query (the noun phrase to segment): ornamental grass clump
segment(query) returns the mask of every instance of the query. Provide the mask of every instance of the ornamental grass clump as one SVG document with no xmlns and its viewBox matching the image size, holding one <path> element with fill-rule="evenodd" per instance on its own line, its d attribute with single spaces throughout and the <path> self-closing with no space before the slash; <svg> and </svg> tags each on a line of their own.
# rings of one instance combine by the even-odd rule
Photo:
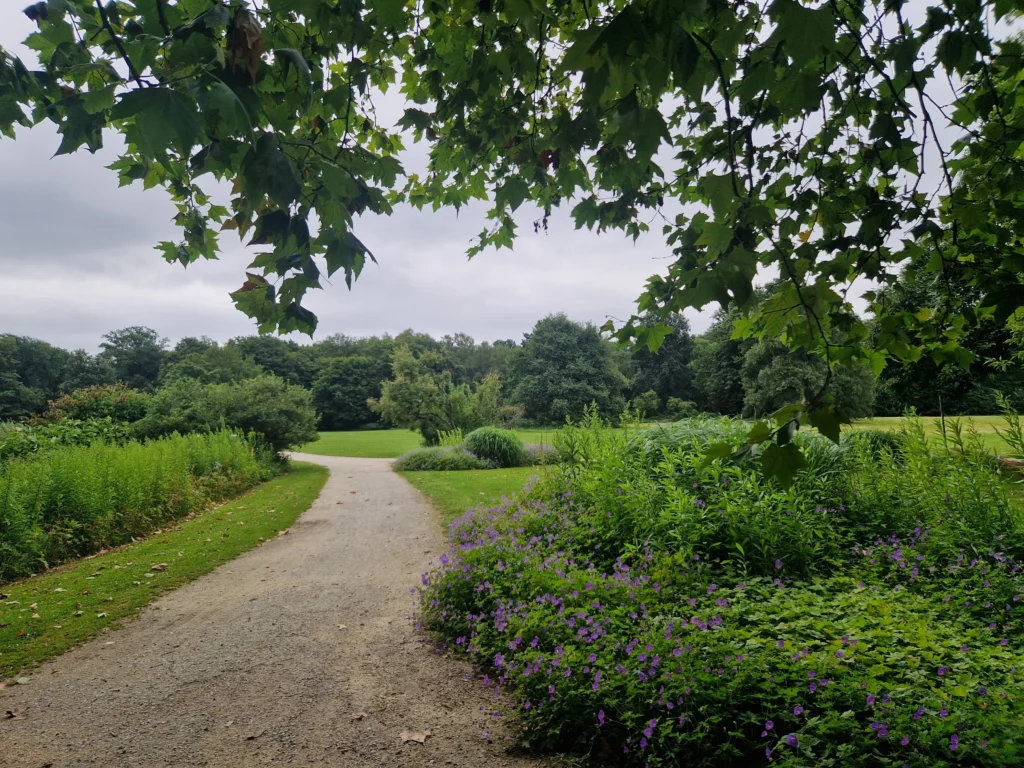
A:
<svg viewBox="0 0 1024 768">
<path fill-rule="evenodd" d="M 492 427 L 481 427 L 469 433 L 465 439 L 465 445 L 468 450 L 481 458 L 492 462 L 499 467 L 518 467 L 527 464 L 528 457 L 521 440 L 515 433 L 509 430 Z"/>
<path fill-rule="evenodd" d="M 630 439 L 604 431 L 584 465 L 560 468 L 513 502 L 469 511 L 450 526 L 450 547 L 436 570 L 424 575 L 420 597 L 423 622 L 483 667 L 499 706 L 517 718 L 524 747 L 591 755 L 598 764 L 648 766 L 1014 766 L 1023 764 L 1024 672 L 1020 519 L 986 464 L 948 453 L 918 437 L 913 425 L 903 437 L 902 457 L 870 445 L 845 447 L 824 479 L 802 471 L 788 490 L 746 468 L 705 457 L 699 443 L 638 453 Z"/>
<path fill-rule="evenodd" d="M 489 469 L 494 468 L 495 464 L 479 457 L 469 450 L 462 444 L 436 447 L 428 447 L 412 450 L 398 457 L 392 464 L 395 471 L 452 471 Z"/>
</svg>

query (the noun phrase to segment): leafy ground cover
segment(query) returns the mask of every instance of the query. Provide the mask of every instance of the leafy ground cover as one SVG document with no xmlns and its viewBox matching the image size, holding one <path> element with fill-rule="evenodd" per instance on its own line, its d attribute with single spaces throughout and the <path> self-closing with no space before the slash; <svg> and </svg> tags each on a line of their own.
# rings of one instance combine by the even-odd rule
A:
<svg viewBox="0 0 1024 768">
<path fill-rule="evenodd" d="M 660 430 L 656 440 L 595 429 L 571 439 L 579 449 L 571 461 L 547 471 L 534 488 L 513 500 L 471 510 L 451 523 L 449 548 L 438 570 L 424 576 L 421 606 L 424 623 L 484 667 L 502 710 L 517 717 L 525 747 L 589 755 L 602 764 L 648 766 L 952 766 L 1016 766 L 1024 760 L 1022 674 L 1021 512 L 1006 496 L 1004 480 L 980 445 L 952 456 L 938 448 L 919 422 L 907 423 L 895 443 L 887 436 L 856 432 L 837 447 L 821 438 L 800 437 L 810 464 L 787 489 L 759 475 L 756 464 L 731 465 L 705 455 L 705 446 L 737 432 L 737 424 L 704 420 L 697 429 Z"/>
<path fill-rule="evenodd" d="M 546 470 L 541 468 L 526 467 L 518 468 L 472 471 L 449 471 L 437 472 L 427 471 L 399 472 L 401 476 L 427 497 L 442 516 L 442 522 L 446 525 L 467 510 L 481 505 L 486 506 L 501 502 L 502 497 L 511 498 L 521 490 L 532 477 L 538 476 Z"/>
<path fill-rule="evenodd" d="M 302 446 L 299 450 L 303 452 L 318 455 L 377 458 L 395 458 L 406 452 L 421 447 L 422 436 L 417 432 L 405 429 L 390 429 L 335 432 L 320 432 L 320 440 Z M 550 445 L 555 433 L 555 429 L 525 429 L 514 431 L 528 444 L 544 443 Z"/>
<path fill-rule="evenodd" d="M 147 539 L 57 568 L 49 572 L 0 587 L 0 676 L 11 675 L 33 664 L 55 656 L 109 628 L 120 628 L 123 620 L 164 593 L 181 586 L 287 529 L 314 501 L 326 481 L 328 470 L 317 465 L 293 462 L 289 471 L 236 499 L 154 534 Z"/>
</svg>

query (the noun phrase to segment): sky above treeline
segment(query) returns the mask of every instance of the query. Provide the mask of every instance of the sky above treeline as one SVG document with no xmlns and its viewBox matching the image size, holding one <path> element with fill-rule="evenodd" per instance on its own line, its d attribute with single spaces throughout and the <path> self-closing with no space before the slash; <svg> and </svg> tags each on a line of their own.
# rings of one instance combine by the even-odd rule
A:
<svg viewBox="0 0 1024 768">
<path fill-rule="evenodd" d="M 205 335 L 219 341 L 256 332 L 254 324 L 234 308 L 228 294 L 240 287 L 254 250 L 243 247 L 232 232 L 221 237 L 221 260 L 183 267 L 167 264 L 153 248 L 161 240 L 177 240 L 173 206 L 162 189 L 143 190 L 140 184 L 119 188 L 116 174 L 105 167 L 116 158 L 121 139 L 114 133 L 105 134 L 103 151 L 53 157 L 60 140 L 50 123 L 19 131 L 17 142 L 0 136 L 0 332 L 31 336 L 63 347 L 95 350 L 104 332 L 129 325 L 148 325 L 173 342 L 185 336 Z M 465 252 L 472 238 L 486 226 L 484 207 L 434 212 L 400 205 L 390 217 L 363 216 L 354 230 L 380 262 L 368 265 L 350 293 L 339 273 L 323 291 L 312 291 L 306 305 L 320 317 L 316 340 L 338 332 L 356 336 L 395 333 L 410 327 L 436 336 L 463 331 L 479 341 L 521 337 L 544 315 L 562 311 L 575 320 L 602 324 L 609 318 L 628 319 L 648 277 L 667 268 L 671 254 L 661 237 L 661 220 L 651 221 L 652 232 L 635 243 L 620 232 L 600 234 L 575 230 L 567 208 L 552 214 L 547 233 L 533 233 L 539 211 L 522 207 L 516 216 L 521 231 L 514 250 L 488 251 L 467 262 Z M 0 46 L 34 63 L 33 54 L 19 44 L 35 27 L 21 12 L 22 3 L 0 3 Z M 379 112 L 393 124 L 403 107 L 397 93 L 378 102 Z M 410 171 L 423 167 L 426 155 L 423 147 L 411 146 L 402 161 Z M 695 331 L 703 330 L 711 320 L 709 312 L 688 314 Z"/>
</svg>

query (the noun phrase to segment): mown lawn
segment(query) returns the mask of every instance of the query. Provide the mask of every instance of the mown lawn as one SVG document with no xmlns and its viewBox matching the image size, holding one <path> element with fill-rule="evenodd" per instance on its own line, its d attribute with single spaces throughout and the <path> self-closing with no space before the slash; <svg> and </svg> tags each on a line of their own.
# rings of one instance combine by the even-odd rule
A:
<svg viewBox="0 0 1024 768">
<path fill-rule="evenodd" d="M 404 429 L 389 429 L 334 432 L 320 432 L 320 440 L 302 446 L 299 451 L 311 454 L 334 456 L 376 458 L 395 458 L 408 451 L 421 447 L 421 435 L 417 432 Z M 525 429 L 516 431 L 525 444 L 544 443 L 550 445 L 556 429 Z"/>
<path fill-rule="evenodd" d="M 961 417 L 947 417 L 945 422 L 948 434 L 952 423 L 958 418 L 963 425 L 965 437 L 971 429 L 976 431 L 979 439 L 985 447 L 999 454 L 1012 453 L 1011 449 L 995 430 L 1004 428 L 1004 423 L 1001 416 L 965 416 Z M 855 422 L 854 428 L 865 428 L 891 430 L 898 430 L 905 419 L 901 417 L 875 417 L 868 419 L 860 419 Z M 920 417 L 927 434 L 940 439 L 941 431 L 937 417 Z"/>
<path fill-rule="evenodd" d="M 520 490 L 531 477 L 543 472 L 545 468 L 529 467 L 478 471 L 457 471 L 441 472 L 427 471 L 398 473 L 426 496 L 441 514 L 444 526 L 467 510 L 482 503 L 499 503 L 502 496 L 510 497 Z"/>
<path fill-rule="evenodd" d="M 288 528 L 315 500 L 329 475 L 326 468 L 308 463 L 294 463 L 291 470 L 234 500 L 128 546 L 70 563 L 38 576 L 0 586 L 0 679 L 57 655 L 109 628 L 122 627 L 122 620 L 170 590 L 182 586 Z"/>
</svg>

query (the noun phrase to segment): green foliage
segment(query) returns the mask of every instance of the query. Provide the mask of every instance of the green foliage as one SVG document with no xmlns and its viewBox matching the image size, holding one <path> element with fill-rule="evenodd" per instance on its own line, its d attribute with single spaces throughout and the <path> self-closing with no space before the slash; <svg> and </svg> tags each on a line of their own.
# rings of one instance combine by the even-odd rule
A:
<svg viewBox="0 0 1024 768">
<path fill-rule="evenodd" d="M 18 457 L 22 457 L 57 446 L 84 446 L 96 443 L 123 443 L 131 437 L 131 426 L 125 422 L 116 422 L 107 417 L 84 420 L 66 418 L 59 421 L 33 426 L 18 424 L 0 430 L 0 461 Z"/>
<path fill-rule="evenodd" d="M 490 469 L 495 465 L 475 454 L 463 445 L 451 445 L 419 448 L 406 453 L 396 459 L 392 466 L 397 471 L 453 471 Z"/>
<path fill-rule="evenodd" d="M 99 419 L 108 419 L 114 422 L 134 423 L 143 418 L 146 414 L 151 402 L 151 395 L 131 388 L 123 383 L 112 385 L 100 385 L 87 387 L 62 396 L 50 402 L 47 410 L 41 415 L 40 420 L 46 422 L 57 422 L 67 419 L 83 421 Z"/>
<path fill-rule="evenodd" d="M 463 434 L 461 429 L 456 429 L 449 432 L 441 431 L 438 435 L 438 445 L 442 447 L 454 447 L 462 445 L 465 442 Z"/>
<path fill-rule="evenodd" d="M 662 411 L 661 404 L 658 393 L 653 390 L 650 390 L 634 397 L 631 404 L 633 408 L 648 418 L 656 416 Z"/>
<path fill-rule="evenodd" d="M 348 430 L 377 421 L 375 415 L 368 405 L 368 401 L 380 397 L 382 383 L 391 373 L 390 361 L 361 356 L 332 358 L 321 368 L 313 382 L 313 395 L 321 430 Z"/>
<path fill-rule="evenodd" d="M 548 316 L 537 323 L 511 361 L 515 386 L 513 399 L 523 404 L 526 416 L 539 423 L 554 424 L 563 422 L 568 418 L 579 419 L 588 405 L 594 402 L 605 417 L 618 416 L 624 405 L 622 393 L 626 385 L 625 377 L 614 365 L 610 346 L 594 326 L 573 322 L 563 314 Z"/>
<path fill-rule="evenodd" d="M 12 579 L 106 547 L 119 545 L 201 508 L 210 499 L 221 498 L 244 489 L 270 476 L 269 454 L 261 454 L 246 440 L 227 431 L 205 435 L 175 436 L 142 444 L 133 441 L 123 445 L 95 444 L 89 446 L 56 447 L 29 458 L 0 465 L 0 580 Z"/>
<path fill-rule="evenodd" d="M 634 396 L 653 390 L 661 404 L 672 398 L 693 400 L 695 393 L 691 364 L 693 356 L 693 339 L 688 321 L 682 314 L 676 314 L 665 319 L 659 326 L 670 330 L 655 352 L 646 345 L 636 347 L 631 355 L 634 369 L 630 384 Z M 644 319 L 653 327 L 659 327 L 658 317 Z M 650 415 L 657 413 L 658 409 L 651 410 L 643 409 Z"/>
<path fill-rule="evenodd" d="M 469 433 L 465 439 L 466 448 L 485 461 L 493 462 L 496 466 L 505 468 L 522 466 L 527 463 L 527 456 L 522 441 L 513 431 L 492 427 L 481 427 Z"/>
<path fill-rule="evenodd" d="M 676 398 L 669 398 L 666 404 L 665 412 L 668 417 L 674 420 L 680 420 L 693 417 L 699 412 L 696 403 Z"/>
<path fill-rule="evenodd" d="M 275 451 L 293 448 L 317 439 L 315 412 L 310 391 L 287 383 L 271 374 L 238 382 L 222 384 L 205 384 L 193 379 L 179 379 L 162 388 L 154 395 L 146 416 L 136 424 L 135 431 L 140 436 L 150 438 L 177 433 L 215 432 L 225 426 L 256 434 Z"/>
<path fill-rule="evenodd" d="M 39 27 L 24 43 L 39 58 L 38 68 L 0 50 L 0 134 L 50 120 L 62 136 L 56 154 L 101 148 L 105 128 L 121 132 L 127 146 L 112 166 L 122 181 L 164 186 L 176 206 L 181 238 L 158 245 L 165 260 L 187 264 L 217 255 L 220 229 L 263 247 L 233 299 L 264 330 L 313 332 L 317 318 L 301 304 L 306 292 L 340 271 L 349 287 L 374 254 L 354 233 L 356 215 L 389 212 L 395 202 L 460 208 L 479 198 L 489 201 L 488 224 L 469 251 L 514 246 L 517 212 L 527 201 L 541 210 L 540 228 L 553 208 L 572 199 L 575 226 L 639 237 L 656 217 L 673 258 L 649 281 L 633 316 L 616 333 L 655 350 L 666 332 L 645 322 L 716 302 L 748 317 L 743 335 L 785 339 L 787 347 L 822 359 L 828 370 L 846 360 L 880 371 L 888 359 L 968 366 L 973 355 L 960 344 L 964 331 L 990 316 L 1000 324 L 1021 306 L 1024 108 L 1018 101 L 1022 43 L 1008 35 L 1020 7 L 1008 0 L 937 4 L 908 13 L 904 3 L 697 2 L 529 4 L 462 0 L 432 5 L 302 0 L 253 9 L 189 0 L 176 2 L 64 0 L 30 5 L 26 13 Z M 949 289 L 926 312 L 890 311 L 873 291 L 865 295 L 876 314 L 876 341 L 847 298 L 851 285 L 864 278 L 884 285 L 893 282 L 902 263 L 923 258 L 927 272 L 945 277 L 955 267 L 980 298 L 968 304 Z M 399 127 L 431 145 L 428 171 L 399 185 L 401 138 L 378 123 L 371 94 L 398 84 L 407 104 Z M 758 441 L 775 441 L 774 454 L 786 454 L 786 431 L 840 418 L 822 394 L 795 406 Z M 778 290 L 762 301 L 753 282 L 766 272 L 780 275 Z M 212 202 L 215 184 L 234 181 L 230 208 Z M 593 398 L 590 394 L 556 409 L 556 421 Z M 142 373 L 117 372 L 132 386 L 150 387 Z"/>
<path fill-rule="evenodd" d="M 264 373 L 263 369 L 250 358 L 244 356 L 237 347 L 229 346 L 221 347 L 214 342 L 202 349 L 177 355 L 163 366 L 161 377 L 163 384 L 187 378 L 198 380 L 205 384 L 215 384 L 237 382 L 256 377 Z M 175 353 L 184 345 L 181 341 L 175 348 Z"/>
<path fill-rule="evenodd" d="M 160 337 L 153 329 L 139 326 L 134 326 L 112 331 L 104 335 L 105 341 L 100 345 L 103 350 L 101 354 L 111 365 L 118 381 L 134 389 L 152 391 L 158 382 L 163 357 L 168 340 Z"/>
<path fill-rule="evenodd" d="M 485 683 L 497 688 L 520 724 L 521 743 L 534 750 L 562 750 L 628 766 L 887 766 L 1018 765 L 1024 753 L 1016 733 L 1024 705 L 1019 697 L 1024 629 L 1020 614 L 1022 516 L 1008 503 L 1001 477 L 973 452 L 951 454 L 927 439 L 913 421 L 901 439 L 901 460 L 888 449 L 872 453 L 872 438 L 835 443 L 814 434 L 801 439 L 807 464 L 788 488 L 756 471 L 757 464 L 726 463 L 712 453 L 719 439 L 751 430 L 743 423 L 704 419 L 629 436 L 605 429 L 594 419 L 569 431 L 588 447 L 513 503 L 471 510 L 451 525 L 449 550 L 426 580 L 420 604 L 425 622 L 486 670 Z"/>
</svg>

